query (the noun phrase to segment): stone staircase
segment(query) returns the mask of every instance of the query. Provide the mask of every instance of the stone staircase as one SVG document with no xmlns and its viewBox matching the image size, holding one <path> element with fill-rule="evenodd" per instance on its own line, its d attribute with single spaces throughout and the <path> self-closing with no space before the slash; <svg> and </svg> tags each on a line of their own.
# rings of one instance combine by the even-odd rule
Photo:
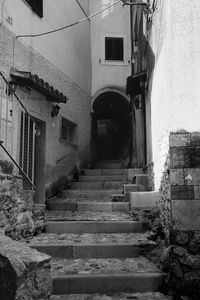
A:
<svg viewBox="0 0 200 300">
<path fill-rule="evenodd" d="M 128 170 L 119 168 L 114 162 L 110 165 L 98 164 L 99 169 L 85 170 L 85 174 L 80 176 L 79 182 L 73 182 L 70 189 L 62 191 L 61 198 L 48 200 L 48 210 L 46 214 L 46 232 L 34 238 L 30 243 L 31 247 L 52 256 L 51 266 L 52 264 L 53 293 L 52 300 L 84 300 L 132 299 L 148 300 L 168 298 L 158 292 L 162 284 L 164 274 L 151 262 L 145 258 L 145 254 L 153 249 L 157 245 L 148 238 L 148 232 L 143 232 L 143 225 L 141 221 L 134 221 L 131 212 L 131 204 L 125 192 L 127 183 L 130 191 L 130 183 L 128 184 Z M 136 169 L 130 173 L 134 176 L 138 174 L 142 176 L 142 170 Z"/>
</svg>

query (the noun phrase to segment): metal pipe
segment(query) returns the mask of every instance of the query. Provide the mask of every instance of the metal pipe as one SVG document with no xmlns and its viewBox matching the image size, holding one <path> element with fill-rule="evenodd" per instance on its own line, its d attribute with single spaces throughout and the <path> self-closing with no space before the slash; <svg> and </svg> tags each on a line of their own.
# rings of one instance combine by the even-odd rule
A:
<svg viewBox="0 0 200 300">
<path fill-rule="evenodd" d="M 27 175 L 23 170 L 14 159 L 3 145 L 3 141 L 0 141 L 0 145 L 2 148 L 13 162 L 22 173 L 30 183 L 35 190 L 36 188 L 36 187 L 32 182 Z"/>
</svg>

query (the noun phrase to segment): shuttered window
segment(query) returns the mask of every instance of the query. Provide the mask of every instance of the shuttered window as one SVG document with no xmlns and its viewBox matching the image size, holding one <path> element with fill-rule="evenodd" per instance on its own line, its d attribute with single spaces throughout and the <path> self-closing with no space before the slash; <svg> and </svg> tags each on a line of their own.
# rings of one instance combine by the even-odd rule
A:
<svg viewBox="0 0 200 300">
<path fill-rule="evenodd" d="M 27 2 L 28 4 L 36 14 L 42 18 L 43 16 L 43 0 L 25 0 L 26 4 Z"/>
<path fill-rule="evenodd" d="M 32 120 L 29 115 L 28 116 L 25 112 L 21 112 L 21 118 L 20 139 L 20 147 L 19 160 L 19 164 L 20 166 L 32 182 L 34 183 L 34 178 L 35 150 L 35 124 Z M 23 180 L 24 188 L 32 188 L 32 187 L 25 177 L 23 175 Z"/>
<path fill-rule="evenodd" d="M 124 39 L 120 37 L 105 37 L 105 60 L 112 61 L 123 61 L 124 59 Z"/>
</svg>

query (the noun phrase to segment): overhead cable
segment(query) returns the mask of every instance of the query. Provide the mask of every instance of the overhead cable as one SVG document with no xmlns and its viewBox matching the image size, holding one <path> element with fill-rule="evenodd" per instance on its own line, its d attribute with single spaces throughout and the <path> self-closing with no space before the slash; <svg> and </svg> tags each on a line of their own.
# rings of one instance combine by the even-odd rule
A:
<svg viewBox="0 0 200 300">
<path fill-rule="evenodd" d="M 16 36 L 16 39 L 21 37 L 26 38 L 30 37 L 31 38 L 43 36 L 57 32 L 74 26 L 79 24 L 87 20 L 89 20 L 105 11 L 109 9 L 117 4 L 121 2 L 121 0 L 117 0 L 119 1 L 115 1 L 113 4 L 109 5 L 103 9 L 85 18 L 68 25 L 62 27 L 49 31 L 41 33 L 35 34 L 20 35 Z"/>
<path fill-rule="evenodd" d="M 81 9 L 85 15 L 87 18 L 88 16 L 88 15 L 83 7 L 79 1 L 80 0 L 76 0 L 76 1 L 78 5 Z M 87 20 L 90 22 L 90 19 Z"/>
</svg>

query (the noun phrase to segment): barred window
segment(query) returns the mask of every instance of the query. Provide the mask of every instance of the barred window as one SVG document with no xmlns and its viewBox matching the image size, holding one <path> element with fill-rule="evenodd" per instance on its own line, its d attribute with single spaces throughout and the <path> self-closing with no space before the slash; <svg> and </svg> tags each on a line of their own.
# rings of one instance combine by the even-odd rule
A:
<svg viewBox="0 0 200 300">
<path fill-rule="evenodd" d="M 61 136 L 60 134 L 61 139 L 75 145 L 77 144 L 77 125 L 69 120 L 62 117 L 61 122 Z"/>
<path fill-rule="evenodd" d="M 36 14 L 42 18 L 43 16 L 43 0 L 25 0 L 25 1 L 32 9 Z"/>
</svg>

